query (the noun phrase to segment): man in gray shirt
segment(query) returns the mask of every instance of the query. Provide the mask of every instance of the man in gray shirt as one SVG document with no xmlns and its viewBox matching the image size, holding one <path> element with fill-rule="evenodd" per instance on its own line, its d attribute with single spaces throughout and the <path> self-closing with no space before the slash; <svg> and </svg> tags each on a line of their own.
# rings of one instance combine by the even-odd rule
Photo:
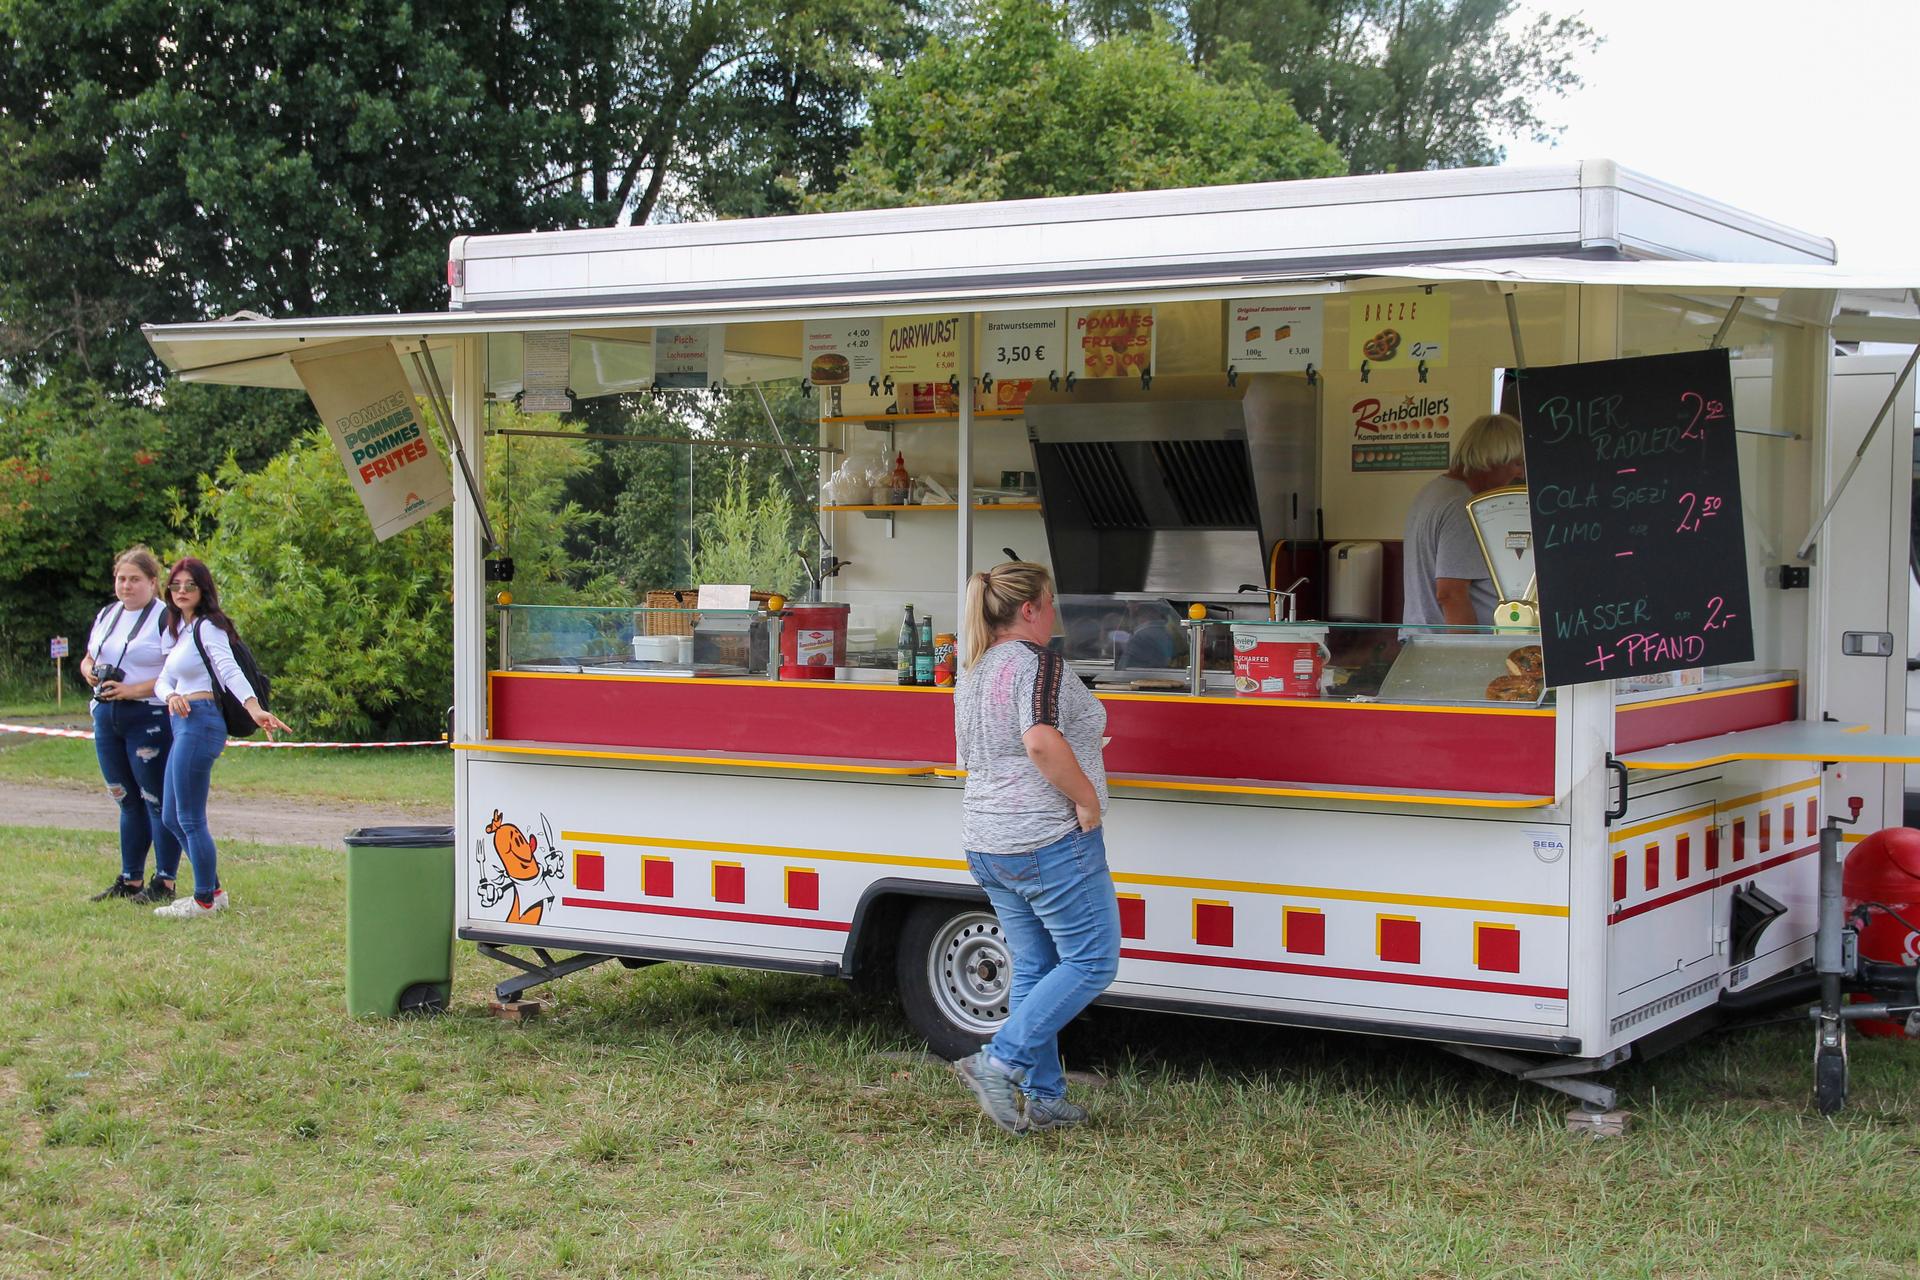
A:
<svg viewBox="0 0 1920 1280">
<path fill-rule="evenodd" d="M 1464 430 L 1456 447 L 1451 468 L 1422 488 L 1409 508 L 1403 547 L 1404 622 L 1410 624 L 1468 626 L 1491 624 L 1496 598 L 1495 586 L 1466 506 L 1468 499 L 1490 490 L 1524 482 L 1525 470 L 1521 423 L 1508 415 L 1482 415 Z"/>
</svg>

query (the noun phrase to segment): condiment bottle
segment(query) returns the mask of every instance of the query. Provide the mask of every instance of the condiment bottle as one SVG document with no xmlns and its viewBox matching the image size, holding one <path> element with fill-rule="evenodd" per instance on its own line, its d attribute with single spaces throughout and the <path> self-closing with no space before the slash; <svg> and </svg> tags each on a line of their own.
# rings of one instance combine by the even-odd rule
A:
<svg viewBox="0 0 1920 1280">
<path fill-rule="evenodd" d="M 906 505 L 910 500 L 912 488 L 911 478 L 905 466 L 903 453 L 897 453 L 890 479 L 891 501 L 892 505 Z"/>
</svg>

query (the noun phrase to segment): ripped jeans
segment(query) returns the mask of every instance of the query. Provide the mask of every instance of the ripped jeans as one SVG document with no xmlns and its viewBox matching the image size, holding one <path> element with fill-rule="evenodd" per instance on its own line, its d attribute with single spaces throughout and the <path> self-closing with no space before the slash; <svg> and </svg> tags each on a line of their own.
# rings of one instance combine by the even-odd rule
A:
<svg viewBox="0 0 1920 1280">
<path fill-rule="evenodd" d="M 145 701 L 117 701 L 93 703 L 94 742 L 102 776 L 120 809 L 119 828 L 122 879 L 132 882 L 143 879 L 148 848 L 154 849 L 156 874 L 164 879 L 175 876 L 183 849 L 178 839 L 161 820 L 164 776 L 173 736 L 165 706 Z"/>
</svg>

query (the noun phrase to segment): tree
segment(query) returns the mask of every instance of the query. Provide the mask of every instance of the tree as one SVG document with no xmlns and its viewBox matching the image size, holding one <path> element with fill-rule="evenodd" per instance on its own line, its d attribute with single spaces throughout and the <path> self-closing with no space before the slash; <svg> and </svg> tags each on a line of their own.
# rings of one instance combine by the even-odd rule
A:
<svg viewBox="0 0 1920 1280">
<path fill-rule="evenodd" d="M 575 0 L 556 6 L 513 0 L 454 0 L 423 8 L 392 0 L 167 0 L 104 7 L 88 0 L 0 0 L 0 367 L 22 383 L 54 369 L 142 392 L 158 375 L 137 325 L 249 310 L 270 315 L 433 309 L 443 304 L 445 248 L 455 234 L 646 221 L 679 212 L 764 212 L 792 206 L 795 188 L 822 182 L 848 151 L 865 86 L 918 41 L 917 0 Z"/>
<path fill-rule="evenodd" d="M 899 79 L 875 91 L 869 126 L 837 189 L 812 201 L 813 207 L 841 209 L 1019 198 L 1325 176 L 1343 171 L 1339 157 L 1299 119 L 1283 97 L 1261 83 L 1244 63 L 1224 59 L 1204 71 L 1193 67 L 1169 28 L 1123 34 L 1084 48 L 1069 38 L 1066 10 L 1039 0 L 1001 0 L 981 11 L 975 32 L 932 42 Z"/>
<path fill-rule="evenodd" d="M 1593 31 L 1576 18 L 1524 14 L 1516 0 L 1074 0 L 1077 28 L 1095 39 L 1147 27 L 1160 15 L 1176 23 L 1196 65 L 1207 66 L 1238 56 L 1252 59 L 1272 87 L 1286 94 L 1302 118 L 1338 149 L 1355 174 L 1494 164 L 1504 157 L 1501 138 L 1545 140 L 1553 135 L 1540 104 L 1580 86 L 1572 59 L 1599 42 Z"/>
</svg>

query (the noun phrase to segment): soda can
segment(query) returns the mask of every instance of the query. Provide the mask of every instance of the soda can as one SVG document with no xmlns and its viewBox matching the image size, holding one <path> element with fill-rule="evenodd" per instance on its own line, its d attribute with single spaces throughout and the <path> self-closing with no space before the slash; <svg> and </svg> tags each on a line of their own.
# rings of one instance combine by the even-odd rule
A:
<svg viewBox="0 0 1920 1280">
<path fill-rule="evenodd" d="M 936 687 L 951 687 L 954 683 L 954 662 L 956 647 L 955 636 L 950 633 L 941 633 L 934 637 L 934 683 Z"/>
</svg>

